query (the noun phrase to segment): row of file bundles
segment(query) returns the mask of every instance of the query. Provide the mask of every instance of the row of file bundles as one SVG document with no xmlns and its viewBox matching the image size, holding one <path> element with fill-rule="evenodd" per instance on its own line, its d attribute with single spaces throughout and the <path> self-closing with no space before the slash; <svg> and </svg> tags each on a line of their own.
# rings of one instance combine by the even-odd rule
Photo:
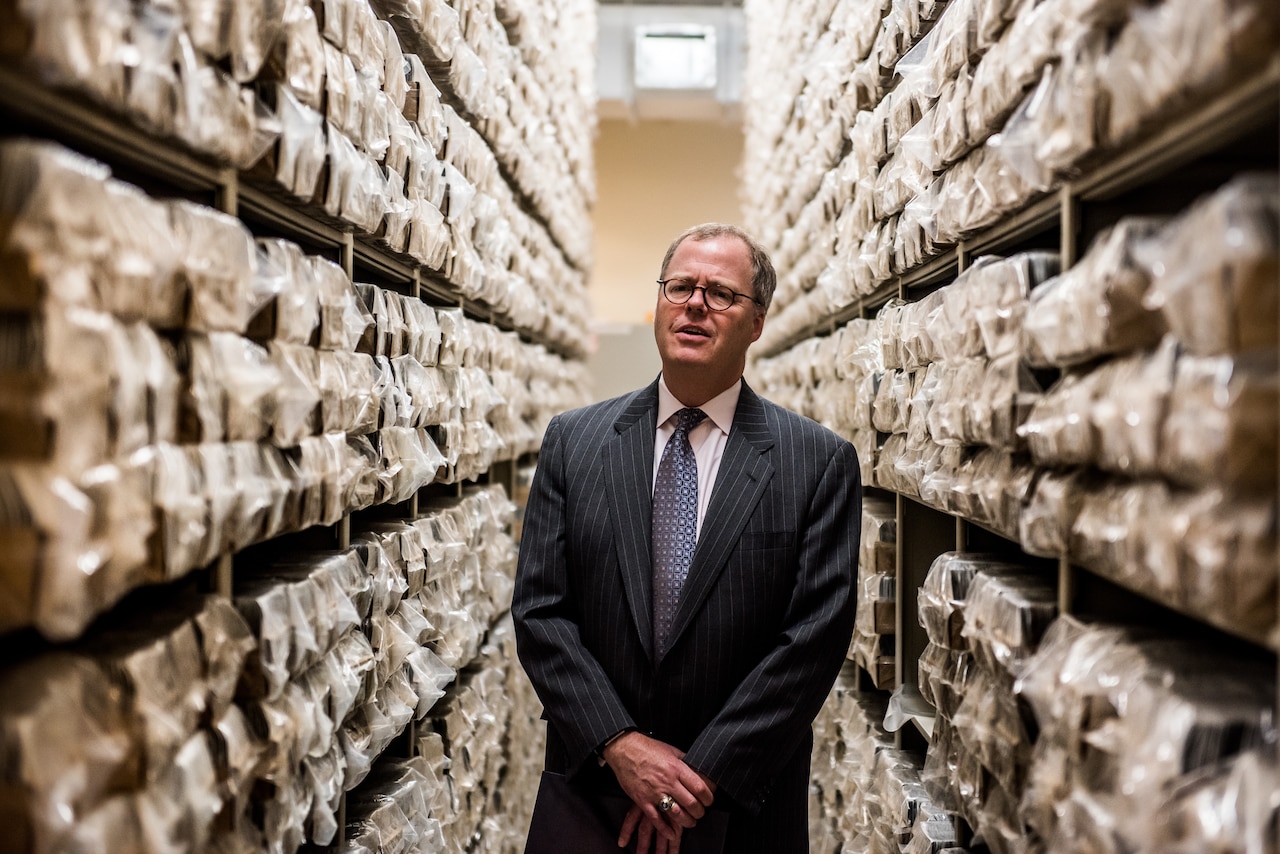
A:
<svg viewBox="0 0 1280 854">
<path fill-rule="evenodd" d="M 515 510 L 499 487 L 478 489 L 403 525 L 415 533 L 416 562 L 406 553 L 409 541 L 365 537 L 349 550 L 300 555 L 238 571 L 232 600 L 203 596 L 149 613 L 145 604 L 106 623 L 76 645 L 7 666 L 0 676 L 6 687 L 0 709 L 0 742 L 13 760 L 7 767 L 6 823 L 26 851 L 103 850 L 118 845 L 141 851 L 177 851 L 192 845 L 225 850 L 294 850 L 305 841 L 327 845 L 337 837 L 340 799 L 367 778 L 375 760 L 411 720 L 425 720 L 460 668 L 476 657 L 493 614 L 508 605 L 516 552 L 506 528 Z"/>
<path fill-rule="evenodd" d="M 1275 174 L 1241 174 L 1170 219 L 1123 219 L 1097 236 L 1078 263 L 1059 273 L 1056 257 L 1042 252 L 977 260 L 954 282 L 911 304 L 892 300 L 871 320 L 854 320 L 831 336 L 807 341 L 780 356 L 755 363 L 764 388 L 856 442 L 867 480 L 993 527 L 1036 555 L 1066 556 L 1180 607 L 1262 637 L 1274 629 L 1275 577 L 1265 567 L 1274 547 L 1278 375 L 1274 333 L 1275 275 L 1280 266 Z M 1057 369 L 1062 377 L 1044 390 L 1034 369 Z"/>
<path fill-rule="evenodd" d="M 894 501 L 867 495 L 863 501 L 858 570 L 858 593 L 854 632 L 847 658 L 856 662 L 872 675 L 876 687 L 883 689 L 893 687 L 895 660 L 893 641 L 895 633 L 897 531 Z"/>
<path fill-rule="evenodd" d="M 838 843 L 855 850 L 864 850 L 872 830 L 871 808 L 876 782 L 873 772 L 877 753 L 893 746 L 892 735 L 884 730 L 885 700 L 881 692 L 858 690 L 857 668 L 848 662 L 838 677 L 827 700 L 814 722 L 814 747 L 811 765 L 810 834 L 812 848 L 836 851 Z"/>
<path fill-rule="evenodd" d="M 919 662 L 921 691 L 938 709 L 922 779 L 928 791 L 945 809 L 957 811 L 993 851 L 1149 851 L 1262 850 L 1275 820 L 1274 785 L 1274 677 L 1264 663 L 1230 659 L 1188 640 L 1055 616 L 1053 584 L 1030 568 L 1003 564 L 985 555 L 946 552 L 934 561 L 921 592 L 918 614 L 931 642 Z"/>
<path fill-rule="evenodd" d="M 580 271 L 589 261 L 578 239 L 567 242 L 577 254 L 569 261 L 498 175 L 497 161 L 485 140 L 446 104 L 419 57 L 403 53 L 397 31 L 365 2 L 250 4 L 242 11 L 228 3 L 195 4 L 175 12 L 148 4 L 135 7 L 106 0 L 69 0 L 24 7 L 19 17 L 27 29 L 17 40 L 19 56 L 45 81 L 88 93 L 162 138 L 174 137 L 195 150 L 231 164 L 255 180 L 278 184 L 302 205 L 343 221 L 360 233 L 449 276 L 467 297 L 487 302 L 522 327 L 545 333 L 571 348 L 579 346 L 586 320 L 580 301 L 564 293 L 563 282 L 585 286 Z M 526 168 L 520 174 L 533 177 L 538 198 L 553 196 L 561 205 L 540 212 L 561 239 L 588 230 L 561 222 L 573 210 L 576 226 L 585 221 L 585 203 L 568 204 L 582 193 L 564 168 L 558 174 Z M 449 36 L 461 45 L 456 11 L 438 2 L 440 14 L 455 19 Z"/>
<path fill-rule="evenodd" d="M 542 756 L 529 754 L 519 739 L 527 734 L 537 748 L 536 697 L 515 660 L 513 635 L 509 618 L 495 625 L 476 665 L 463 673 L 419 726 L 412 759 L 384 758 L 376 763 L 370 775 L 347 796 L 346 851 L 385 854 L 442 854 L 467 848 L 474 841 L 478 851 L 506 854 L 523 851 L 524 829 L 533 808 L 528 796 L 535 791 Z"/>
<path fill-rule="evenodd" d="M 793 40 L 818 39 L 815 49 L 792 45 L 769 48 L 805 77 L 801 110 L 761 97 L 759 107 L 749 100 L 747 162 L 762 164 L 749 174 L 760 222 L 748 223 L 775 251 L 781 310 L 762 339 L 765 348 L 782 344 L 966 236 L 1023 207 L 1062 182 L 1098 151 L 1111 150 L 1265 64 L 1280 41 L 1280 34 L 1263 3 L 1220 0 L 1210 3 L 1169 0 L 1153 7 L 1060 0 L 957 0 L 948 4 L 898 4 L 880 21 L 879 49 L 843 24 L 847 17 L 877 17 L 887 8 L 871 1 L 865 9 L 836 10 L 824 34 L 798 29 Z M 774 162 L 797 163 L 785 183 L 754 180 L 755 174 Z M 902 55 L 902 5 L 917 7 L 918 30 L 906 32 L 913 47 Z M 766 57 L 753 73 L 773 83 L 779 71 Z M 783 133 L 768 108 L 794 117 Z M 842 161 L 838 144 L 842 131 L 854 143 Z M 841 75 L 850 62 L 867 74 Z M 793 63 L 793 56 L 813 56 L 811 65 Z M 897 55 L 894 67 L 880 64 Z M 932 25 L 921 15 L 938 15 Z"/>
<path fill-rule="evenodd" d="M 373 285 L 354 286 L 341 267 L 284 240 L 252 237 L 239 221 L 195 204 L 156 201 L 107 175 L 104 168 L 54 145 L 14 140 L 0 148 L 4 177 L 4 245 L 15 263 L 14 288 L 5 290 L 0 359 L 14 391 L 0 407 L 0 432 L 5 436 L 5 540 L 17 558 L 7 564 L 0 631 L 32 625 L 50 637 L 70 638 L 137 585 L 173 579 L 226 553 L 289 531 L 335 522 L 351 510 L 405 500 L 426 483 L 472 479 L 498 457 L 533 451 L 551 414 L 583 399 L 585 369 L 493 327 Z"/>
</svg>

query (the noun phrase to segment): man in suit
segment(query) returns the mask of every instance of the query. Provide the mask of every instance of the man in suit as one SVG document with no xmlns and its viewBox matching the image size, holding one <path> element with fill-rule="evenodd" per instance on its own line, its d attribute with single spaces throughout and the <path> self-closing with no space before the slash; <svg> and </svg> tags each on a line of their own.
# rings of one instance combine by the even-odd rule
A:
<svg viewBox="0 0 1280 854">
<path fill-rule="evenodd" d="M 584 796 L 621 789 L 633 804 L 619 830 L 619 846 L 635 838 L 639 852 L 677 853 L 681 835 L 713 807 L 729 811 L 725 852 L 783 854 L 808 851 L 808 785 L 813 723 L 847 651 L 854 619 L 861 496 L 859 469 L 854 447 L 819 425 L 760 398 L 742 380 L 748 346 L 759 338 L 777 279 L 768 256 L 747 234 L 732 226 L 707 223 L 678 236 L 664 257 L 653 324 L 663 370 L 656 382 L 631 394 L 559 415 L 547 429 L 525 516 L 513 609 L 520 658 L 543 704 L 548 722 L 546 770 L 566 775 Z"/>
</svg>

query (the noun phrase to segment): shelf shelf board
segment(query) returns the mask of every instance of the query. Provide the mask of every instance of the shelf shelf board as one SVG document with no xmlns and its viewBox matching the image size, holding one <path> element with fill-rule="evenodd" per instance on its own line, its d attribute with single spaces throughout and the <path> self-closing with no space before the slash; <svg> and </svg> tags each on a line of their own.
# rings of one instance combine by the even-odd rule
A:
<svg viewBox="0 0 1280 854">
<path fill-rule="evenodd" d="M 211 192 L 219 189 L 223 181 L 223 170 L 183 150 L 174 144 L 157 144 L 152 135 L 123 121 L 80 97 L 52 89 L 36 81 L 33 73 L 0 64 L 0 112 L 18 121 L 19 131 L 30 130 L 53 134 L 79 152 L 99 157 L 113 165 L 121 165 L 161 180 L 185 192 Z M 5 133 L 12 134 L 15 128 L 8 126 Z"/>
<path fill-rule="evenodd" d="M 1000 222 L 981 231 L 972 238 L 962 241 L 960 245 L 964 252 L 971 257 L 997 253 L 1027 238 L 1047 231 L 1057 226 L 1061 213 L 1061 197 L 1056 193 L 1050 193 L 1033 201 L 1017 212 L 1003 218 Z"/>
<path fill-rule="evenodd" d="M 1264 633 L 1251 632 L 1225 620 L 1178 605 L 1158 595 L 1142 589 L 1123 579 L 1072 560 L 1068 557 L 1072 570 L 1082 572 L 1110 583 L 1159 608 L 1208 626 L 1245 643 L 1275 653 L 1280 653 L 1280 627 L 1269 637 Z M 962 521 L 1021 548 L 1019 540 L 997 530 L 982 522 L 954 512 L 935 507 L 914 496 L 904 493 L 896 493 L 902 497 L 928 509 L 943 513 Z"/>
<path fill-rule="evenodd" d="M 1158 607 L 1198 623 L 1206 625 L 1222 633 L 1245 643 L 1273 653 L 1280 653 L 1280 631 L 1273 631 L 1269 638 L 1266 633 L 1253 632 L 1219 617 L 1199 612 L 1168 601 L 1164 597 L 1141 589 L 1127 580 L 1071 560 L 1071 571 L 1083 572 L 1123 589 Z"/>
</svg>

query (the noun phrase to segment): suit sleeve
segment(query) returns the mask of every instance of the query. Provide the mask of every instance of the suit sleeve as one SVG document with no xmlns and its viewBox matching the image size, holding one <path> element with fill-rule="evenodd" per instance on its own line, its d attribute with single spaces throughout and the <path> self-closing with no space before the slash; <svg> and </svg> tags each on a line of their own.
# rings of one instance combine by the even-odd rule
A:
<svg viewBox="0 0 1280 854">
<path fill-rule="evenodd" d="M 807 523 L 801 533 L 796 582 L 783 625 L 772 648 L 740 684 L 688 751 L 685 761 L 711 779 L 734 800 L 751 809 L 758 808 L 776 771 L 807 742 L 811 724 L 824 702 L 845 658 L 854 624 L 858 551 L 861 521 L 861 483 L 854 446 L 842 440 L 835 446 L 808 504 Z"/>
<path fill-rule="evenodd" d="M 548 427 L 526 507 L 512 610 L 516 633 L 518 656 L 546 711 L 547 718 L 567 747 L 571 769 L 578 769 L 610 735 L 636 725 L 598 661 L 582 644 L 576 606 L 571 596 L 566 547 L 566 440 L 563 420 L 557 416 Z"/>
</svg>

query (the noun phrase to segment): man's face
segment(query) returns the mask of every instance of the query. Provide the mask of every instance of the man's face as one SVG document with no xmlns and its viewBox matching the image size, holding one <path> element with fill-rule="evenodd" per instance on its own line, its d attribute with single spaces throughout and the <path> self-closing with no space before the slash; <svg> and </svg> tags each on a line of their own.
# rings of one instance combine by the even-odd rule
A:
<svg viewBox="0 0 1280 854">
<path fill-rule="evenodd" d="M 676 305 L 667 300 L 659 287 L 654 323 L 655 336 L 665 375 L 672 376 L 697 370 L 701 379 L 722 381 L 725 388 L 737 380 L 745 365 L 747 348 L 761 335 L 765 315 L 751 299 L 735 299 L 734 304 L 722 311 L 708 309 L 704 291 L 697 290 L 686 304 Z M 698 286 L 720 284 L 749 297 L 753 296 L 751 259 L 748 247 L 739 239 L 729 234 L 701 241 L 687 239 L 678 246 L 664 274 L 665 279 L 684 279 Z"/>
</svg>

